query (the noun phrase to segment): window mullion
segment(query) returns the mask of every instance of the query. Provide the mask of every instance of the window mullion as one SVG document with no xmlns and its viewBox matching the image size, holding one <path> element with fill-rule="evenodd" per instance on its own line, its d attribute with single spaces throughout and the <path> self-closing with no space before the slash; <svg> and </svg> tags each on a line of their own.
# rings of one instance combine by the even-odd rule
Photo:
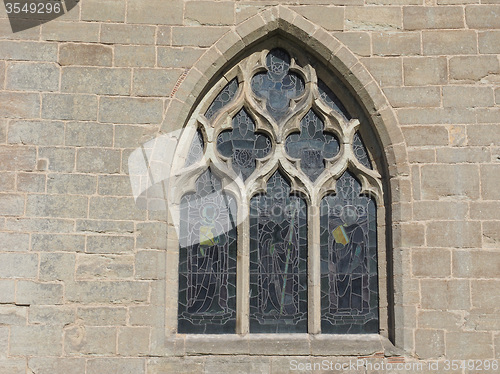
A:
<svg viewBox="0 0 500 374">
<path fill-rule="evenodd" d="M 249 332 L 249 312 L 250 304 L 249 300 L 250 290 L 249 280 L 250 276 L 250 240 L 249 233 L 250 229 L 249 216 L 249 206 L 247 202 L 241 202 L 238 212 L 238 221 L 241 222 L 237 230 L 238 245 L 237 260 L 237 293 L 236 297 L 237 301 L 236 320 L 236 333 L 241 334 L 245 334 Z"/>
<path fill-rule="evenodd" d="M 317 334 L 321 332 L 321 282 L 320 255 L 320 216 L 318 206 L 319 205 L 314 203 L 308 205 L 308 241 L 309 245 L 308 252 L 308 332 L 312 334 Z"/>
</svg>

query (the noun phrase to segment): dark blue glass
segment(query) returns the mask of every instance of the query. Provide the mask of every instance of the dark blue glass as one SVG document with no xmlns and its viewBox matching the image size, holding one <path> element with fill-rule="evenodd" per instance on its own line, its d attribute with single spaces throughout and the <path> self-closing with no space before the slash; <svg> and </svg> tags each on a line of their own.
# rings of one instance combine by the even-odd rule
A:
<svg viewBox="0 0 500 374">
<path fill-rule="evenodd" d="M 236 253 L 237 249 L 236 214 L 236 203 L 232 197 L 222 192 L 221 182 L 208 170 L 198 178 L 196 185 L 196 192 L 184 196 L 181 201 L 179 238 L 180 242 L 178 317 L 178 333 L 235 333 L 236 321 Z"/>
<path fill-rule="evenodd" d="M 370 169 L 372 169 L 372 165 L 367 152 L 366 148 L 360 135 L 357 131 L 354 136 L 353 142 L 352 147 L 353 145 L 353 151 L 356 157 L 361 164 Z"/>
<path fill-rule="evenodd" d="M 267 194 L 254 196 L 251 200 L 250 223 L 250 332 L 261 333 L 278 333 L 285 332 L 294 333 L 307 332 L 307 209 L 305 201 L 297 196 L 290 195 L 290 184 L 277 170 L 267 183 Z"/>
<path fill-rule="evenodd" d="M 346 171 L 337 182 L 336 195 L 326 196 L 321 203 L 321 234 L 320 238 L 321 248 L 321 310 L 322 320 L 321 327 L 322 333 L 345 333 L 354 334 L 378 332 L 378 302 L 376 208 L 375 202 L 372 198 L 360 195 L 361 185 L 350 172 Z"/>
<path fill-rule="evenodd" d="M 197 130 L 194 136 L 186 159 L 185 166 L 186 167 L 187 167 L 197 162 L 202 159 L 204 148 L 204 142 L 202 134 L 200 130 Z"/>
<path fill-rule="evenodd" d="M 214 100 L 206 112 L 205 117 L 210 120 L 225 106 L 234 99 L 235 96 L 238 89 L 238 82 L 236 78 L 232 79 L 222 90 Z"/>
<path fill-rule="evenodd" d="M 324 159 L 333 157 L 339 152 L 339 144 L 333 135 L 324 132 L 324 122 L 311 110 L 301 119 L 301 132 L 292 134 L 287 137 L 285 144 L 286 151 L 290 156 L 301 159 L 301 169 L 313 182 L 324 171 L 325 167 Z"/>
<path fill-rule="evenodd" d="M 344 117 L 347 121 L 352 118 L 349 114 L 345 107 L 335 94 L 332 91 L 323 81 L 318 79 L 318 89 L 320 94 L 320 98 L 330 107 Z"/>
<path fill-rule="evenodd" d="M 231 157 L 233 170 L 242 176 L 244 181 L 252 174 L 256 167 L 256 159 L 264 157 L 271 151 L 271 141 L 266 135 L 255 133 L 255 124 L 245 109 L 241 109 L 232 120 L 232 130 L 223 131 L 218 137 L 217 142 L 217 149 L 224 157 Z"/>
<path fill-rule="evenodd" d="M 288 53 L 281 49 L 273 49 L 268 54 L 266 58 L 266 66 L 268 70 L 266 73 L 258 73 L 252 78 L 251 85 L 254 93 L 259 97 L 265 99 L 267 111 L 276 120 L 283 118 L 290 112 L 290 100 L 298 97 L 303 94 L 305 87 L 304 80 L 297 74 L 290 71 L 290 57 Z"/>
</svg>

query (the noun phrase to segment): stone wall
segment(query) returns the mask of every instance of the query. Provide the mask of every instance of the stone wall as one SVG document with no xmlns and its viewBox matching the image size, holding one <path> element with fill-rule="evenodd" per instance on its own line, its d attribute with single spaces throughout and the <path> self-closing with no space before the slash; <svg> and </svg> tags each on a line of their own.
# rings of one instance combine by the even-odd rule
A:
<svg viewBox="0 0 500 374">
<path fill-rule="evenodd" d="M 432 363 L 437 360 L 500 359 L 500 7 L 497 0 L 313 0 L 281 1 L 83 0 L 67 14 L 36 27 L 12 34 L 4 5 L 0 5 L 0 374 L 202 373 L 296 373 L 290 363 L 320 363 L 324 360 L 342 364 L 366 354 L 371 357 L 360 367 L 325 372 L 382 373 L 366 362 Z M 295 346 L 293 339 L 262 355 L 251 349 L 266 342 L 251 342 L 239 352 L 205 337 L 171 341 L 165 337 L 165 284 L 168 274 L 166 265 L 167 229 L 165 213 L 142 210 L 135 205 L 128 175 L 128 157 L 136 148 L 160 134 L 183 125 L 197 96 L 227 60 L 272 29 L 281 29 L 311 46 L 357 82 L 360 99 L 373 103 L 372 116 L 382 119 L 376 130 L 385 141 L 394 209 L 390 218 L 393 236 L 387 247 L 394 260 L 394 303 L 400 307 L 394 317 L 395 345 L 364 352 L 350 347 L 347 341 L 319 350 Z M 477 371 L 459 368 L 451 373 L 471 373 Z M 419 372 L 411 369 L 392 372 Z"/>
</svg>

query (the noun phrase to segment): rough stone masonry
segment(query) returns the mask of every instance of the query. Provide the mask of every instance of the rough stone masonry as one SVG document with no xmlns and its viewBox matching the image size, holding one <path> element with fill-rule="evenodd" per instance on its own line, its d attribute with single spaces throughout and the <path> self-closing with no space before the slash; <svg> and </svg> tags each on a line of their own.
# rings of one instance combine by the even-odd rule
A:
<svg viewBox="0 0 500 374">
<path fill-rule="evenodd" d="M 406 366 L 393 373 L 442 372 L 456 360 L 446 373 L 477 373 L 481 364 L 485 372 L 497 373 L 491 363 L 500 361 L 500 9 L 499 0 L 236 0 L 232 1 L 164 0 L 82 0 L 62 16 L 13 34 L 8 16 L 7 0 L 0 7 L 0 374 L 72 374 L 249 373 L 340 372 L 372 374 L 388 371 L 372 364 L 422 363 L 423 369 Z M 393 230 L 386 249 L 391 254 L 393 287 L 386 291 L 394 308 L 393 339 L 383 344 L 369 340 L 353 341 L 343 336 L 325 343 L 318 337 L 284 338 L 278 343 L 265 337 L 241 337 L 169 336 L 165 330 L 166 284 L 169 277 L 166 247 L 175 239 L 164 212 L 146 211 L 136 206 L 129 181 L 128 158 L 135 149 L 158 136 L 184 126 L 196 99 L 227 63 L 238 62 L 238 53 L 278 29 L 293 42 L 302 43 L 337 68 L 373 117 L 382 142 L 390 176 L 391 214 L 387 221 Z M 353 368 L 349 362 L 365 356 L 366 362 Z M 319 367 L 325 359 L 332 366 Z M 436 372 L 430 364 L 440 363 Z"/>
</svg>

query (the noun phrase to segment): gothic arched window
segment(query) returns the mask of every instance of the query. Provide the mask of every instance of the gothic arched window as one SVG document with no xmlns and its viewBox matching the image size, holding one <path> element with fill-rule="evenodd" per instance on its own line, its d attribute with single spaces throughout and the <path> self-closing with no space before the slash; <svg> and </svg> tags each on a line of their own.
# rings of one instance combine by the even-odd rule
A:
<svg viewBox="0 0 500 374">
<path fill-rule="evenodd" d="M 207 95 L 208 99 L 201 101 L 179 142 L 181 166 L 177 167 L 179 257 L 177 331 L 181 333 L 344 333 L 349 334 L 379 332 L 379 297 L 377 251 L 377 208 L 382 192 L 381 178 L 362 138 L 357 113 L 334 93 L 336 88 L 319 63 L 292 47 L 281 46 L 252 53 L 231 69 Z"/>
</svg>

